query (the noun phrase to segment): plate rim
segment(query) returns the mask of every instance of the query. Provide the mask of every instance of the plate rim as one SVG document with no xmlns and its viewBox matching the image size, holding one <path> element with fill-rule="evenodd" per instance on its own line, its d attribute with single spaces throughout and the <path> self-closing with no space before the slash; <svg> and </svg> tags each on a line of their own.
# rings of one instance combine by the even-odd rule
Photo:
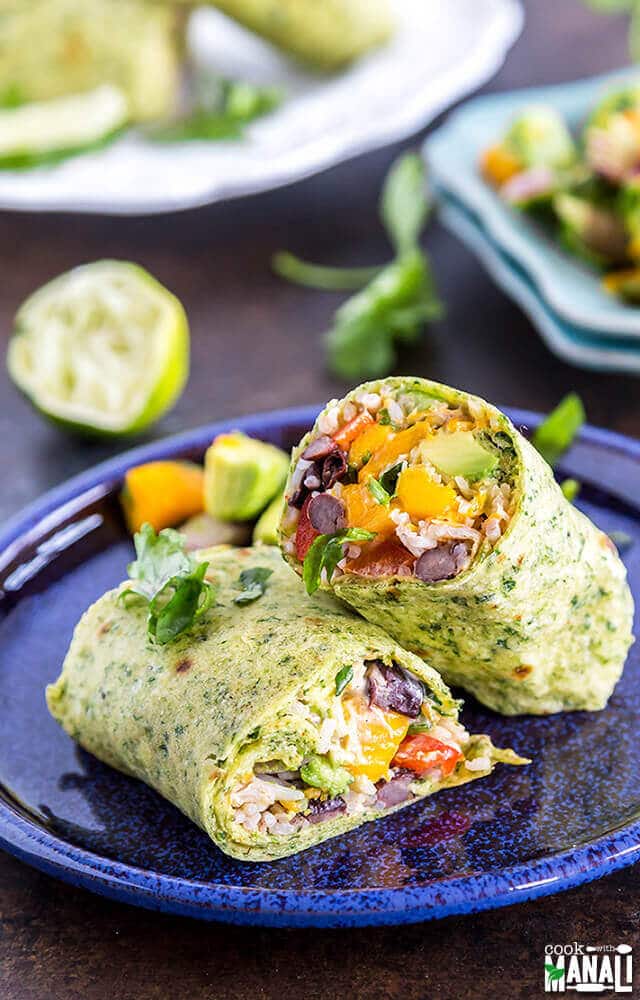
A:
<svg viewBox="0 0 640 1000">
<path fill-rule="evenodd" d="M 96 854 L 56 836 L 23 815 L 4 797 L 0 798 L 0 848 L 45 873 L 108 898 L 152 909 L 200 918 L 247 925 L 336 927 L 401 924 L 490 909 L 555 893 L 598 878 L 640 860 L 640 819 L 629 821 L 591 841 L 499 869 L 436 881 L 424 886 L 396 888 L 298 890 L 226 885 L 160 873 Z M 204 448 L 213 435 L 233 428 L 255 433 L 280 430 L 286 423 L 308 425 L 319 412 L 320 405 L 288 408 L 210 423 L 127 450 L 51 489 L 14 516 L 0 530 L 0 560 L 17 547 L 52 514 L 97 487 L 121 477 L 130 465 L 172 455 L 181 449 Z M 640 460 L 640 442 L 621 434 L 586 424 L 579 438 Z M 542 416 L 529 410 L 509 407 L 504 409 L 516 425 L 536 426 Z"/>
<path fill-rule="evenodd" d="M 232 177 L 195 197 L 146 201 L 142 198 L 134 204 L 104 203 L 98 200 L 67 197 L 37 197 L 22 200 L 0 195 L 0 209 L 7 211 L 48 213 L 65 212 L 122 217 L 159 215 L 201 208 L 205 206 L 275 190 L 303 180 L 360 156 L 410 137 L 448 108 L 492 78 L 504 62 L 509 51 L 521 33 L 524 22 L 524 12 L 519 0 L 485 0 L 493 9 L 492 18 L 475 49 L 464 64 L 450 67 L 439 75 L 436 88 L 432 80 L 416 94 L 414 100 L 392 118 L 373 122 L 371 129 L 347 132 L 341 143 L 325 143 L 326 153 L 318 157 L 316 140 L 303 150 L 295 149 L 283 157 L 270 178 L 235 183 Z"/>
<path fill-rule="evenodd" d="M 475 124 L 482 118 L 485 108 L 495 113 L 498 109 L 505 119 L 512 117 L 514 104 L 541 102 L 558 103 L 593 100 L 593 91 L 639 77 L 637 68 L 629 66 L 602 74 L 559 83 L 517 88 L 472 98 L 457 109 L 423 142 L 423 155 L 437 184 L 448 194 L 459 200 L 466 210 L 474 213 L 499 248 L 510 255 L 527 273 L 543 300 L 562 320 L 583 331 L 585 335 L 596 334 L 609 338 L 625 338 L 636 347 L 640 334 L 640 314 L 630 312 L 607 317 L 607 306 L 614 308 L 602 292 L 601 312 L 595 317 L 590 311 L 581 308 L 575 297 L 566 292 L 564 282 L 558 282 L 551 262 L 557 254 L 578 275 L 597 282 L 597 275 L 584 274 L 585 268 L 531 222 L 501 201 L 479 176 L 475 176 L 473 185 L 456 172 L 444 173 L 443 168 L 449 146 L 470 122 Z"/>
<path fill-rule="evenodd" d="M 439 217 L 442 224 L 474 254 L 495 282 L 528 316 L 540 334 L 547 347 L 566 362 L 581 367 L 599 371 L 629 374 L 640 374 L 640 354 L 627 339 L 621 344 L 612 338 L 605 338 L 605 344 L 591 343 L 586 334 L 579 344 L 570 338 L 563 328 L 575 330 L 576 340 L 581 340 L 581 333 L 565 319 L 557 315 L 541 295 L 535 284 L 522 268 L 518 271 L 505 252 L 500 250 L 470 211 L 463 207 L 451 196 L 440 194 Z"/>
</svg>

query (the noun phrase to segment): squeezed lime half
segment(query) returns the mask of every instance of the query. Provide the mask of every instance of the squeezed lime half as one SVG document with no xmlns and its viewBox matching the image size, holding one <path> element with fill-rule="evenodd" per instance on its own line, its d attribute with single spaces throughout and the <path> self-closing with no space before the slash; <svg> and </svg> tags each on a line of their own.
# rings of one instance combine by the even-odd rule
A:
<svg viewBox="0 0 640 1000">
<path fill-rule="evenodd" d="M 14 332 L 9 344 L 7 363 L 10 377 L 45 417 L 84 434 L 107 436 L 129 435 L 146 429 L 175 403 L 186 383 L 189 367 L 189 332 L 186 314 L 179 300 L 145 270 L 131 262 L 104 260 L 77 267 L 43 286 L 25 301 L 16 315 Z"/>
</svg>

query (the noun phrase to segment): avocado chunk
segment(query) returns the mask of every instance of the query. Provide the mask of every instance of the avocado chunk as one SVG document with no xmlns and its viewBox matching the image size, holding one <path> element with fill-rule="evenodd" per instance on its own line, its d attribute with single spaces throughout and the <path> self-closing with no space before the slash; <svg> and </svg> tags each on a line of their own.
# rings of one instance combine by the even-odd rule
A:
<svg viewBox="0 0 640 1000">
<path fill-rule="evenodd" d="M 205 509 L 208 514 L 223 521 L 246 521 L 257 517 L 269 503 L 283 488 L 289 465 L 289 457 L 285 452 L 275 446 L 249 437 L 238 431 L 218 436 L 206 452 L 205 459 L 204 502 Z"/>
<path fill-rule="evenodd" d="M 264 511 L 258 520 L 253 531 L 253 544 L 260 543 L 270 545 L 278 545 L 278 533 L 279 524 L 282 514 L 284 502 L 284 495 L 279 495 L 275 497 Z"/>
<path fill-rule="evenodd" d="M 300 769 L 300 775 L 305 783 L 328 793 L 332 798 L 344 794 L 353 780 L 353 776 L 345 768 L 331 763 L 327 757 L 312 755 L 309 759 Z"/>
<path fill-rule="evenodd" d="M 471 431 L 455 431 L 449 434 L 440 434 L 421 442 L 421 452 L 440 472 L 447 476 L 462 476 L 470 481 L 481 479 L 491 474 L 498 464 L 498 457 L 485 448 L 473 435 Z"/>
</svg>

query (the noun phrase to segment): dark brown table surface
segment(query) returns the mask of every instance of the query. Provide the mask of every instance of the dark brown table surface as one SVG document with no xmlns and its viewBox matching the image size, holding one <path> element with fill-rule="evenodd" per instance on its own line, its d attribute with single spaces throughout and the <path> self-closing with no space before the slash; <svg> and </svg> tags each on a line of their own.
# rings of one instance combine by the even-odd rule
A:
<svg viewBox="0 0 640 1000">
<path fill-rule="evenodd" d="M 543 955 L 546 942 L 640 943 L 640 865 L 561 895 L 481 915 L 407 927 L 337 931 L 241 929 L 154 914 L 104 900 L 55 881 L 0 853 L 0 995 L 8 1000 L 123 998 L 387 997 L 452 998 L 534 997 L 543 994 Z M 216 418 L 327 399 L 343 389 L 324 372 L 320 339 L 334 305 L 334 297 L 291 287 L 272 276 L 267 261 L 274 250 L 284 246 L 326 263 L 375 263 L 388 253 L 374 208 L 381 180 L 397 148 L 367 156 L 285 190 L 188 213 L 144 219 L 4 214 L 0 216 L 0 329 L 7 338 L 16 306 L 37 286 L 70 266 L 102 257 L 128 258 L 141 263 L 176 292 L 187 308 L 192 327 L 193 359 L 189 388 L 173 412 L 153 430 L 157 437 Z M 432 329 L 424 345 L 403 356 L 401 369 L 460 385 L 502 403 L 547 411 L 571 387 L 582 393 L 591 422 L 640 437 L 640 381 L 634 378 L 590 373 L 569 367 L 551 355 L 524 315 L 497 288 L 459 243 L 434 223 L 426 237 L 441 291 L 448 307 L 447 318 Z M 618 67 L 627 61 L 625 17 L 599 17 L 574 0 L 529 0 L 526 29 L 488 90 L 562 81 Z M 10 386 L 0 374 L 0 518 L 14 512 L 43 491 L 116 451 L 115 447 L 74 442 L 40 420 Z"/>
</svg>

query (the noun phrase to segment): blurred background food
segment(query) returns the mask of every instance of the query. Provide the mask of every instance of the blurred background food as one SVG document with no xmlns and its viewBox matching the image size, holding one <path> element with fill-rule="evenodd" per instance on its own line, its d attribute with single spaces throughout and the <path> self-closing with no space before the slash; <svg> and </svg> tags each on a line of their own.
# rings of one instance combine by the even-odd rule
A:
<svg viewBox="0 0 640 1000">
<path fill-rule="evenodd" d="M 152 125 L 142 135 L 158 143 L 241 139 L 246 124 L 276 108 L 284 96 L 278 87 L 224 77 L 222 66 L 201 66 L 192 55 L 186 36 L 193 3 L 168 0 L 40 0 L 27 4 L 11 0 L 0 0 L 0 168 L 15 170 L 50 164 L 107 144 L 129 125 Z M 388 0 L 223 0 L 215 6 L 224 14 L 314 71 L 336 71 L 386 40 L 393 30 Z"/>
<path fill-rule="evenodd" d="M 5 107 L 85 92 L 105 83 L 118 86 L 127 98 L 130 121 L 143 121 L 165 117 L 175 112 L 179 99 L 188 8 L 152 0 L 29 0 L 0 0 L 0 101 Z"/>
</svg>

